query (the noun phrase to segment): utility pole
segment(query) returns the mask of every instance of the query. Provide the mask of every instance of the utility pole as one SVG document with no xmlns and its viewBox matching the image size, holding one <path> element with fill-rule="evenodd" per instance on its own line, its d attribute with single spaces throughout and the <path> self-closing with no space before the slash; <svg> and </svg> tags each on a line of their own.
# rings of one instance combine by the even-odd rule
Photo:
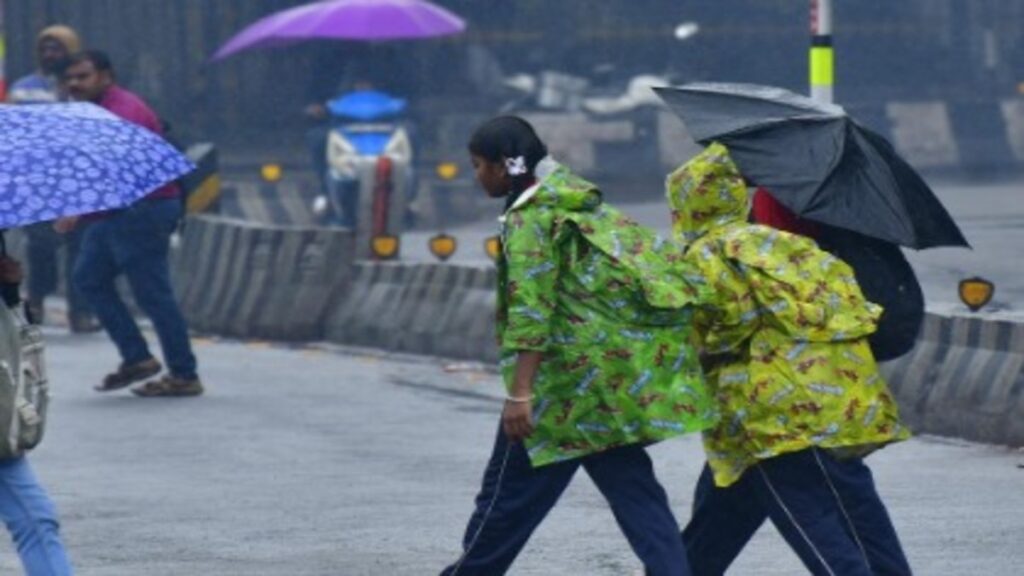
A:
<svg viewBox="0 0 1024 576">
<path fill-rule="evenodd" d="M 810 5 L 811 38 L 810 61 L 810 77 L 811 97 L 816 100 L 829 103 L 834 102 L 834 54 L 832 33 L 833 29 L 833 0 L 811 0 Z"/>
</svg>

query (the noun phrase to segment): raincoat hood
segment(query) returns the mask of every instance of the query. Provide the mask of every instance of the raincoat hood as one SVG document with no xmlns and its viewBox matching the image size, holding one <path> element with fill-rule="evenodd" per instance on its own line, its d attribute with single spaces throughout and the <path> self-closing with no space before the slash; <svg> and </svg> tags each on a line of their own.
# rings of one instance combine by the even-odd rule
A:
<svg viewBox="0 0 1024 576">
<path fill-rule="evenodd" d="M 730 157 L 727 148 L 719 143 L 712 143 L 709 147 L 668 176 L 666 184 L 668 201 L 672 212 L 673 232 L 690 243 L 713 229 L 727 224 L 746 223 L 751 205 L 751 198 L 740 171 Z"/>
<path fill-rule="evenodd" d="M 81 51 L 82 47 L 80 38 L 76 31 L 70 27 L 63 25 L 55 25 L 46 28 L 41 31 L 37 38 L 37 45 L 43 41 L 50 39 L 55 40 L 63 45 L 70 55 Z"/>
</svg>

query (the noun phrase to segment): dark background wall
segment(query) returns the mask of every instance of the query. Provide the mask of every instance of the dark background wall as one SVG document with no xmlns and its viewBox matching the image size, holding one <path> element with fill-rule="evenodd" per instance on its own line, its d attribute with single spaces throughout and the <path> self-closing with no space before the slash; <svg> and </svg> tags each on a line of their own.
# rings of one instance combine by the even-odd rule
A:
<svg viewBox="0 0 1024 576">
<path fill-rule="evenodd" d="M 80 29 L 88 45 L 112 53 L 123 82 L 148 97 L 184 139 L 215 139 L 227 145 L 245 146 L 257 142 L 298 143 L 302 132 L 301 110 L 307 102 L 325 97 L 355 77 L 372 77 L 377 83 L 411 98 L 421 118 L 435 118 L 449 110 L 495 110 L 505 96 L 498 85 L 501 74 L 552 69 L 588 76 L 601 72 L 619 79 L 630 73 L 669 73 L 677 80 L 737 80 L 781 85 L 805 90 L 808 7 L 807 0 L 437 0 L 470 21 L 469 33 L 454 39 L 372 46 L 347 43 L 324 43 L 244 55 L 219 64 L 208 64 L 208 57 L 235 32 L 262 15 L 303 2 L 284 0 L 0 0 L 5 4 L 9 81 L 31 70 L 34 34 L 46 24 L 61 22 Z M 886 101 L 940 99 L 955 102 L 991 102 L 1016 96 L 1024 71 L 1024 3 L 1017 0 L 841 0 L 836 3 L 837 99 L 851 106 L 872 106 Z M 685 20 L 699 23 L 702 32 L 684 44 L 673 39 L 674 27 Z"/>
</svg>

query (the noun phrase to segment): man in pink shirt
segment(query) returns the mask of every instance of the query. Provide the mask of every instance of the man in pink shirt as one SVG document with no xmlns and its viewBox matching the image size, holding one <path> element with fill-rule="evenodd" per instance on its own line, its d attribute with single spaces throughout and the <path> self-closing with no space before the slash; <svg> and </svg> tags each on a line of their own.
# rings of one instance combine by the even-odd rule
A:
<svg viewBox="0 0 1024 576">
<path fill-rule="evenodd" d="M 168 262 L 170 238 L 182 216 L 179 186 L 172 183 L 154 191 L 142 200 L 125 209 L 86 216 L 82 219 L 89 223 L 84 233 L 81 250 L 73 275 L 74 283 L 95 309 L 97 316 L 120 352 L 123 364 L 94 388 L 101 393 L 118 390 L 159 374 L 164 368 L 152 354 L 137 324 L 116 290 L 115 279 L 122 274 L 127 278 L 136 301 L 154 325 L 168 370 L 166 376 L 131 389 L 137 396 L 197 396 L 203 393 L 185 319 L 173 293 Z M 99 51 L 88 51 L 71 56 L 61 77 L 69 95 L 76 101 L 93 102 L 122 118 L 162 135 L 162 126 L 157 116 L 139 96 L 118 86 L 109 57 Z M 58 231 L 68 231 L 77 224 L 73 218 L 58 222 Z"/>
</svg>

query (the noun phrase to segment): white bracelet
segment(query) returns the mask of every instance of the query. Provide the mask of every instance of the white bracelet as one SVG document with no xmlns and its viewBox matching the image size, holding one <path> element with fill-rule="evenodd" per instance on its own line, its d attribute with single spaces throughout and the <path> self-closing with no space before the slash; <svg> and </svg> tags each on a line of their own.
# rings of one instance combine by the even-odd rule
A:
<svg viewBox="0 0 1024 576">
<path fill-rule="evenodd" d="M 521 404 L 533 402 L 532 401 L 534 397 L 533 395 L 530 395 L 526 397 L 519 397 L 507 396 L 505 400 L 506 402 L 513 403 Z"/>
</svg>

